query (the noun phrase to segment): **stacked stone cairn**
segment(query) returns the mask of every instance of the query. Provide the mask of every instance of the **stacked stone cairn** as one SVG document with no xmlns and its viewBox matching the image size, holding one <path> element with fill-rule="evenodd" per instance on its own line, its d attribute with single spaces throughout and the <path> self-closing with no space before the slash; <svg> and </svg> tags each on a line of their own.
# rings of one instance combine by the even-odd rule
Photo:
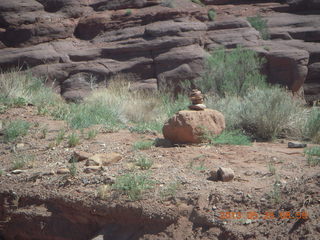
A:
<svg viewBox="0 0 320 240">
<path fill-rule="evenodd" d="M 197 89 L 193 89 L 189 95 L 189 98 L 192 103 L 193 104 L 189 106 L 190 111 L 191 110 L 202 111 L 205 109 L 206 109 L 206 105 L 204 105 L 204 98 L 202 92 Z"/>
</svg>

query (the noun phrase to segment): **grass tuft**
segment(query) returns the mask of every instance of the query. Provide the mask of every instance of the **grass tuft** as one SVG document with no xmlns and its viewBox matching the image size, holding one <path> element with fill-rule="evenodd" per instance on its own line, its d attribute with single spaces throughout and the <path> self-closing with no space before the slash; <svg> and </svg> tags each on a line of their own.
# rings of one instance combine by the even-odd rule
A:
<svg viewBox="0 0 320 240">
<path fill-rule="evenodd" d="M 30 123 L 27 122 L 22 120 L 14 120 L 13 122 L 12 120 L 4 130 L 4 138 L 5 142 L 11 142 L 15 140 L 20 136 L 26 136 L 30 127 Z"/>
<path fill-rule="evenodd" d="M 314 147 L 308 148 L 304 150 L 304 152 L 307 157 L 308 164 L 312 166 L 315 166 L 320 164 L 320 146 L 316 146 Z"/>
<path fill-rule="evenodd" d="M 204 73 L 201 78 L 195 79 L 194 84 L 205 93 L 209 95 L 217 95 L 221 97 L 232 96 L 244 96 L 254 88 L 265 88 L 267 85 L 265 80 L 265 76 L 260 73 L 260 68 L 265 60 L 260 58 L 254 51 L 240 47 L 235 48 L 237 49 L 229 50 L 222 48 L 214 50 L 206 60 Z"/>
<path fill-rule="evenodd" d="M 136 159 L 136 163 L 135 161 L 136 166 L 140 167 L 141 170 L 146 170 L 150 169 L 153 164 L 153 161 L 149 159 L 146 155 L 138 155 Z"/>
<path fill-rule="evenodd" d="M 161 189 L 160 194 L 161 199 L 165 199 L 174 198 L 176 195 L 178 191 L 181 187 L 181 183 L 177 181 L 176 182 L 172 182 L 167 185 Z"/>
<path fill-rule="evenodd" d="M 80 139 L 78 135 L 79 134 L 77 134 L 74 132 L 72 132 L 71 135 L 68 136 L 68 146 L 70 147 L 74 147 L 80 143 Z"/>
<path fill-rule="evenodd" d="M 259 15 L 252 17 L 248 17 L 247 19 L 250 23 L 252 27 L 256 29 L 256 30 L 260 32 L 262 39 L 267 40 L 271 37 L 270 36 L 268 30 L 267 21 L 263 19 L 260 15 Z"/>
<path fill-rule="evenodd" d="M 76 161 L 77 163 L 76 158 L 75 160 L 72 156 L 71 162 L 68 168 L 70 172 L 70 175 L 74 177 L 76 176 L 77 172 L 77 168 Z"/>
<path fill-rule="evenodd" d="M 208 12 L 208 16 L 210 20 L 210 21 L 214 21 L 216 17 L 216 11 L 214 9 L 210 9 Z"/>
<path fill-rule="evenodd" d="M 149 149 L 154 145 L 154 141 L 138 141 L 134 143 L 133 146 L 133 150 L 145 150 Z"/>
<path fill-rule="evenodd" d="M 65 131 L 64 129 L 60 129 L 55 139 L 56 146 L 60 145 L 60 144 L 64 139 L 65 135 Z"/>
<path fill-rule="evenodd" d="M 311 110 L 311 111 L 307 120 L 305 128 L 305 133 L 306 137 L 310 138 L 314 143 L 320 143 L 320 109 L 315 107 Z"/>
<path fill-rule="evenodd" d="M 130 173 L 117 177 L 115 182 L 112 186 L 113 189 L 118 191 L 128 196 L 130 200 L 134 201 L 140 199 L 145 191 L 149 189 L 152 189 L 154 185 L 154 181 L 150 180 L 148 175 L 144 174 Z"/>
<path fill-rule="evenodd" d="M 245 135 L 240 131 L 234 130 L 236 131 L 225 131 L 216 137 L 212 138 L 210 142 L 213 144 L 219 144 L 236 145 L 250 145 L 252 144 L 249 137 Z"/>
</svg>

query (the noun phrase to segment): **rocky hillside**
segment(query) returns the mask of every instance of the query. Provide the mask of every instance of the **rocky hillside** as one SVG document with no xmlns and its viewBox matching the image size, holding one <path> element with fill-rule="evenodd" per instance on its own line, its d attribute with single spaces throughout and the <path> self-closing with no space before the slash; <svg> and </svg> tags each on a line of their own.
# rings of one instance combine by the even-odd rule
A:
<svg viewBox="0 0 320 240">
<path fill-rule="evenodd" d="M 265 69 L 270 82 L 283 83 L 296 92 L 303 86 L 308 99 L 313 100 L 320 99 L 320 28 L 319 1 L 290 0 L 288 4 L 278 1 L 243 1 L 221 0 L 204 0 L 202 5 L 197 1 L 181 0 L 14 0 L 0 2 L 0 67 L 4 70 L 18 66 L 22 69 L 31 68 L 33 73 L 44 76 L 56 85 L 57 89 L 66 99 L 73 100 L 83 97 L 91 90 L 92 84 L 105 85 L 107 80 L 114 75 L 121 73 L 131 73 L 137 82 L 137 87 L 156 89 L 163 84 L 169 84 L 198 77 L 203 68 L 203 61 L 209 51 L 221 46 L 233 48 L 239 45 L 251 48 L 267 58 Z M 260 33 L 252 27 L 247 20 L 247 16 L 256 16 L 258 13 L 267 20 L 271 40 L 263 40 Z M 208 12 L 212 8 L 216 14 L 214 21 L 209 20 Z"/>
</svg>

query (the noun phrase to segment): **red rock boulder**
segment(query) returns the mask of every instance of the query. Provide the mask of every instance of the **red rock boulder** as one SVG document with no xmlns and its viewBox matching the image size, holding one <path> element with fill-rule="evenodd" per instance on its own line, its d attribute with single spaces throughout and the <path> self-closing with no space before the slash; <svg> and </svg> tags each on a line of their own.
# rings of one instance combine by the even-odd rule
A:
<svg viewBox="0 0 320 240">
<path fill-rule="evenodd" d="M 184 110 L 177 113 L 164 124 L 162 131 L 165 139 L 169 140 L 173 143 L 179 143 L 183 144 L 190 143 L 198 143 L 205 142 L 206 140 L 205 136 L 209 134 L 217 135 L 221 133 L 225 128 L 225 120 L 223 114 L 215 110 L 210 109 L 206 109 L 202 111 Z"/>
</svg>

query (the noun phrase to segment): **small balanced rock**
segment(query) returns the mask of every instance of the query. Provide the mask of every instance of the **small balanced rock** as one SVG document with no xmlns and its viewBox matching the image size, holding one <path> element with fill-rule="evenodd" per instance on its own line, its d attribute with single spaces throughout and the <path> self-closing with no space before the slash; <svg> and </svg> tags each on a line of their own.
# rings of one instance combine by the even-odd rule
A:
<svg viewBox="0 0 320 240">
<path fill-rule="evenodd" d="M 190 111 L 191 110 L 201 111 L 207 108 L 206 107 L 204 104 L 204 98 L 202 92 L 197 89 L 193 89 L 189 95 L 189 98 L 192 103 L 193 104 L 189 106 Z"/>
</svg>

